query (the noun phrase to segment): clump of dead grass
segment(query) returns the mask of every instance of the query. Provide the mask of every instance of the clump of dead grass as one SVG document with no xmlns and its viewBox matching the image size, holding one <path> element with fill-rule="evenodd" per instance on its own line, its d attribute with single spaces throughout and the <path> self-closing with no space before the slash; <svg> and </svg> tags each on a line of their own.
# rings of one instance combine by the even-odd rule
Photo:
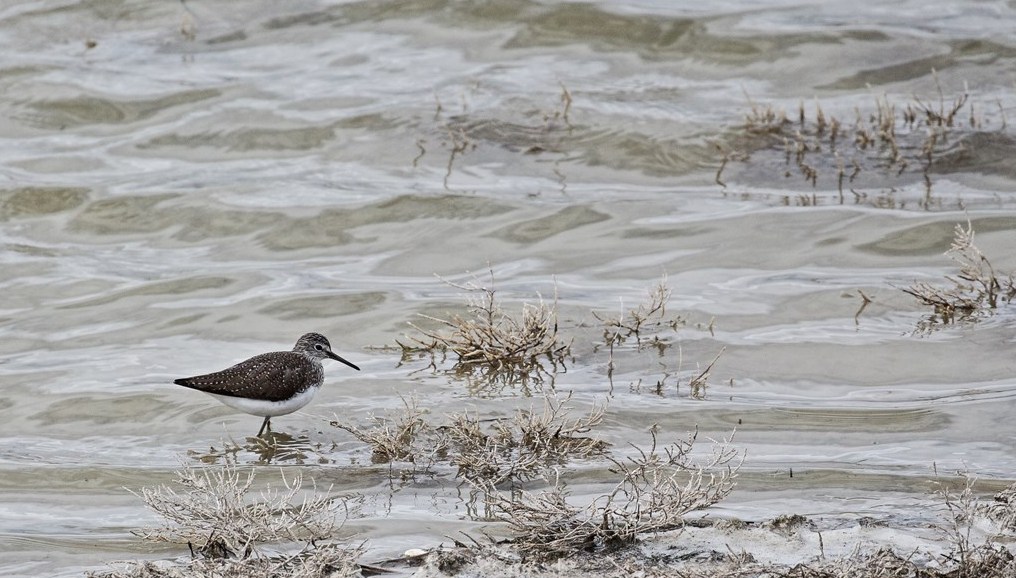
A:
<svg viewBox="0 0 1016 578">
<path fill-rule="evenodd" d="M 134 533 L 148 541 L 187 544 L 192 554 L 188 563 L 167 565 L 148 562 L 127 562 L 106 572 L 95 572 L 91 576 L 106 578 L 160 576 L 196 577 L 201 576 L 235 576 L 316 578 L 322 576 L 351 576 L 359 573 L 357 561 L 361 553 L 360 546 L 348 546 L 334 542 L 341 527 L 338 515 L 344 509 L 343 519 L 350 514 L 349 502 L 304 490 L 302 475 L 298 472 L 288 477 L 282 475 L 282 487 L 268 486 L 259 493 L 254 492 L 255 472 L 252 468 L 245 474 L 231 464 L 216 468 L 185 468 L 178 472 L 176 484 L 144 488 L 136 493 L 148 507 L 165 519 L 164 525 L 138 530 Z M 300 545 L 296 551 L 281 554 L 275 547 L 270 551 L 265 547 L 269 545 Z"/>
<path fill-rule="evenodd" d="M 436 465 L 439 461 L 455 468 L 455 475 L 470 488 L 467 512 L 479 519 L 505 521 L 515 533 L 511 548 L 523 556 L 546 559 L 568 556 L 577 552 L 610 550 L 634 543 L 639 535 L 681 527 L 684 514 L 719 501 L 733 489 L 743 455 L 731 447 L 729 439 L 713 443 L 713 451 L 707 456 L 696 455 L 697 432 L 661 448 L 654 428 L 649 449 L 632 445 L 633 455 L 618 458 L 609 452 L 609 445 L 590 434 L 602 423 L 606 408 L 594 405 L 587 413 L 573 415 L 569 397 L 546 396 L 542 408 L 517 408 L 510 417 L 485 419 L 468 412 L 453 414 L 441 425 L 425 420 L 415 406 L 408 404 L 401 415 L 379 420 L 369 429 L 339 425 L 372 446 L 372 456 L 400 457 L 419 465 L 418 452 Z M 571 500 L 561 469 L 578 460 L 601 460 L 613 477 L 613 490 L 582 505 Z M 550 484 L 546 490 L 532 491 L 525 488 L 542 480 Z"/>
<path fill-rule="evenodd" d="M 573 417 L 570 395 L 563 397 L 548 393 L 543 399 L 542 407 L 517 408 L 510 417 L 485 419 L 466 411 L 446 416 L 445 421 L 427 420 L 414 399 L 404 400 L 404 409 L 381 416 L 372 416 L 373 426 L 365 428 L 335 420 L 331 424 L 347 431 L 371 447 L 373 463 L 413 463 L 413 473 L 432 472 L 434 467 L 442 463 L 456 468 L 457 476 L 463 479 L 485 479 L 496 485 L 508 482 L 513 484 L 538 478 L 549 467 L 601 454 L 607 446 L 604 442 L 586 434 L 602 422 L 605 411 L 604 406 L 593 406 L 587 414 Z"/>
<path fill-rule="evenodd" d="M 744 95 L 748 98 L 749 111 L 745 116 L 745 122 L 744 127 L 747 132 L 760 135 L 771 134 L 780 134 L 784 129 L 784 127 L 791 124 L 785 110 L 775 108 L 770 104 L 755 103 L 747 93 Z"/>
<path fill-rule="evenodd" d="M 537 478 L 549 467 L 564 464 L 573 459 L 585 459 L 602 454 L 608 445 L 601 440 L 586 435 L 603 420 L 606 406 L 593 406 L 588 414 L 577 417 L 570 417 L 569 396 L 563 399 L 547 395 L 541 411 L 534 408 L 516 410 L 511 418 L 493 420 L 485 423 L 477 417 L 464 412 L 451 416 L 451 423 L 441 429 L 443 437 L 452 450 L 450 459 L 462 479 L 473 482 L 480 481 L 498 486 L 506 482 L 516 483 Z"/>
<path fill-rule="evenodd" d="M 989 260 L 974 243 L 975 235 L 969 220 L 965 228 L 960 223 L 955 226 L 952 244 L 946 254 L 961 268 L 957 276 L 945 276 L 950 286 L 942 287 L 925 282 L 918 282 L 901 290 L 933 308 L 934 313 L 919 324 L 918 330 L 923 332 L 960 321 L 975 321 L 997 309 L 1001 305 L 1011 303 L 1016 294 L 1016 279 L 1013 272 L 1006 275 L 997 273 Z"/>
<path fill-rule="evenodd" d="M 475 490 L 482 494 L 485 518 L 506 522 L 513 532 L 512 547 L 525 559 L 553 559 L 571 556 L 581 552 L 606 552 L 633 544 L 640 535 L 662 532 L 682 527 L 686 513 L 714 504 L 732 491 L 743 456 L 725 440 L 714 444 L 713 452 L 702 461 L 692 458 L 697 433 L 659 449 L 654 431 L 652 445 L 648 450 L 633 446 L 637 454 L 625 458 L 607 457 L 611 472 L 616 476 L 613 490 L 584 504 L 571 500 L 567 484 L 557 469 L 548 489 L 534 492 L 518 488 L 505 491 L 484 479 L 467 480 Z"/>
<path fill-rule="evenodd" d="M 302 476 L 298 471 L 288 479 L 283 476 L 283 489 L 269 487 L 251 500 L 256 470 L 250 469 L 245 476 L 236 467 L 228 465 L 221 468 L 186 468 L 180 471 L 176 483 L 182 490 L 166 485 L 142 489 L 138 494 L 148 507 L 166 519 L 169 524 L 140 531 L 138 535 L 149 541 L 197 544 L 197 552 L 221 552 L 223 556 L 234 556 L 251 551 L 254 546 L 266 542 L 313 540 L 327 538 L 336 532 L 335 514 L 336 500 L 320 496 L 304 499 L 295 507 L 295 499 L 302 493 Z"/>
<path fill-rule="evenodd" d="M 505 575 L 540 575 L 549 568 L 545 575 L 590 575 L 704 578 L 900 578 L 972 578 L 1016 576 L 1016 558 L 1004 545 L 1012 538 L 977 540 L 973 528 L 985 515 L 1013 518 L 1012 496 L 1016 494 L 1016 484 L 1001 492 L 994 503 L 986 507 L 980 505 L 973 491 L 975 479 L 967 477 L 959 485 L 946 482 L 938 493 L 942 503 L 943 518 L 938 527 L 950 548 L 942 553 L 933 553 L 921 548 L 902 550 L 897 544 L 866 548 L 860 543 L 846 555 L 827 556 L 822 545 L 821 531 L 808 527 L 808 520 L 800 515 L 788 515 L 748 525 L 764 527 L 791 540 L 797 540 L 801 531 L 818 533 L 819 550 L 813 557 L 804 552 L 797 563 L 759 561 L 765 554 L 731 546 L 725 551 L 703 549 L 699 544 L 651 554 L 642 549 L 615 550 L 610 548 L 609 518 L 591 517 L 582 512 L 578 521 L 574 513 L 579 509 L 571 504 L 563 483 L 558 481 L 552 489 L 531 499 L 522 498 L 504 503 L 500 518 L 512 525 L 520 516 L 539 521 L 532 527 L 521 527 L 516 530 L 529 538 L 498 544 L 470 545 L 454 540 L 458 551 L 477 553 L 466 562 L 465 573 L 487 574 L 493 566 L 501 568 Z M 680 526 L 723 526 L 731 529 L 731 540 L 737 543 L 737 532 L 744 529 L 744 522 L 698 518 Z M 437 561 L 455 554 L 436 550 L 432 557 Z M 548 557 L 568 557 L 566 561 L 558 560 L 552 567 L 546 564 Z M 747 540 L 746 544 L 765 548 L 767 543 Z M 663 528 L 670 527 L 666 518 L 660 518 Z M 579 555 L 591 551 L 610 555 Z M 586 508 L 595 511 L 599 504 L 595 502 Z M 518 511 L 511 509 L 520 504 L 524 507 Z"/>
<path fill-rule="evenodd" d="M 976 542 L 972 537 L 977 519 L 986 513 L 991 512 L 1003 518 L 1013 516 L 1010 505 L 1008 515 L 1003 514 L 1004 508 L 996 507 L 993 511 L 981 505 L 974 492 L 975 478 L 971 476 L 965 476 L 965 483 L 958 493 L 950 490 L 948 486 L 943 486 L 939 493 L 943 500 L 946 510 L 946 522 L 941 528 L 952 545 L 952 549 L 945 557 L 943 565 L 951 570 L 948 576 L 958 578 L 971 578 L 989 576 L 1016 576 L 1016 557 L 1003 546 L 992 541 Z"/>
<path fill-rule="evenodd" d="M 362 442 L 367 443 L 372 449 L 372 462 L 378 464 L 396 462 L 409 462 L 418 463 L 426 469 L 446 449 L 435 434 L 434 427 L 424 419 L 426 412 L 420 408 L 415 398 L 402 398 L 403 406 L 401 410 L 380 415 L 371 415 L 372 426 L 365 428 L 335 420 L 329 422 L 333 426 L 345 430 Z"/>
<path fill-rule="evenodd" d="M 457 359 L 452 369 L 456 373 L 482 377 L 484 382 L 501 384 L 537 382 L 563 365 L 570 352 L 570 343 L 559 338 L 556 298 L 548 304 L 540 295 L 535 303 L 523 303 L 520 313 L 511 315 L 502 308 L 493 285 L 494 277 L 491 271 L 489 285 L 481 285 L 475 281 L 462 284 L 445 281 L 448 285 L 464 291 L 469 295 L 466 315 L 451 314 L 447 319 L 420 314 L 421 317 L 434 324 L 436 328 L 424 327 L 413 322 L 408 324 L 423 337 L 408 336 L 408 343 L 396 341 L 402 349 L 404 357 L 422 354 L 430 355 L 432 366 L 436 367 L 437 357 L 451 353 Z"/>
<path fill-rule="evenodd" d="M 1011 533 L 1016 533 L 1016 482 L 995 494 L 991 503 L 981 506 L 980 510 L 989 518 L 998 523 L 1004 531 Z"/>
</svg>

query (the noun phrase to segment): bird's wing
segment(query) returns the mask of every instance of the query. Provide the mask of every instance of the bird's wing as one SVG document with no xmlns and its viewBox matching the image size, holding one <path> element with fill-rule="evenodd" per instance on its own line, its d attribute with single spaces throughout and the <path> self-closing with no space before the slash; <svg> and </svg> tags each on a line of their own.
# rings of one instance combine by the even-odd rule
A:
<svg viewBox="0 0 1016 578">
<path fill-rule="evenodd" d="M 186 378 L 177 379 L 173 383 L 208 393 L 236 397 L 244 397 L 274 401 L 281 401 L 289 398 L 315 380 L 314 373 L 317 369 L 313 363 L 300 354 L 292 352 L 278 352 L 259 355 L 224 370 L 218 372 Z"/>
</svg>

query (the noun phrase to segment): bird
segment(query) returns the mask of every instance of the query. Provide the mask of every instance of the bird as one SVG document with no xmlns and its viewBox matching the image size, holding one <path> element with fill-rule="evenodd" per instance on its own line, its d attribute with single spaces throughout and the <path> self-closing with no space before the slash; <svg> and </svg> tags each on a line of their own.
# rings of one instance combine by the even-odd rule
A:
<svg viewBox="0 0 1016 578">
<path fill-rule="evenodd" d="M 227 406 L 253 415 L 264 416 L 264 421 L 256 437 L 260 438 L 265 431 L 271 432 L 270 421 L 271 417 L 292 413 L 307 405 L 325 380 L 322 360 L 331 358 L 359 371 L 359 367 L 334 353 L 327 338 L 318 333 L 308 333 L 301 336 L 291 351 L 279 351 L 260 354 L 221 371 L 174 380 L 175 384 L 207 393 Z"/>
</svg>

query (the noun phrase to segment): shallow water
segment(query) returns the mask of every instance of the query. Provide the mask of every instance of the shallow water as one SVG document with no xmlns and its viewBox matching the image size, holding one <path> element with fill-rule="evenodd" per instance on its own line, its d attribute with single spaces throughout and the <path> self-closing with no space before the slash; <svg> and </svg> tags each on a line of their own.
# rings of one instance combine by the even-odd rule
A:
<svg viewBox="0 0 1016 578">
<path fill-rule="evenodd" d="M 361 425 L 413 395 L 434 416 L 468 408 L 492 417 L 531 403 L 517 391 L 471 392 L 468 384 L 371 346 L 393 345 L 420 312 L 441 316 L 462 309 L 462 291 L 443 282 L 494 281 L 507 308 L 557 295 L 562 335 L 573 339 L 573 359 L 553 383 L 580 412 L 605 402 L 608 416 L 600 436 L 618 447 L 645 442 L 651 425 L 676 438 L 697 427 L 704 438 L 730 436 L 747 452 L 741 485 L 716 511 L 758 520 L 791 511 L 808 515 L 870 515 L 927 523 L 930 479 L 964 470 L 1001 483 L 1014 477 L 1016 435 L 1011 426 L 1013 315 L 1007 310 L 981 323 L 914 334 L 927 311 L 898 288 L 956 272 L 946 256 L 954 225 L 971 220 L 979 246 L 1000 272 L 1016 270 L 1016 197 L 1013 192 L 1013 8 L 1005 3 L 770 3 L 662 3 L 228 2 L 124 2 L 24 2 L 0 8 L 0 99 L 6 112 L 0 122 L 0 388 L 0 575 L 75 575 L 117 559 L 182 557 L 184 549 L 144 544 L 129 531 L 157 521 L 128 490 L 172 481 L 173 471 L 214 446 L 255 433 L 259 421 L 171 383 L 177 377 L 213 371 L 262 351 L 288 349 L 301 333 L 318 330 L 363 371 L 328 365 L 326 385 L 311 406 L 272 423 L 308 443 L 303 468 L 319 485 L 367 495 L 376 506 L 352 525 L 377 557 L 439 543 L 446 534 L 476 528 L 453 493 L 423 484 L 392 493 L 387 474 L 350 435 L 327 424 L 336 414 Z M 881 169 L 868 153 L 853 192 L 837 187 L 833 156 L 811 155 L 820 174 L 813 187 L 772 147 L 729 162 L 715 181 L 725 152 L 746 145 L 742 128 L 753 103 L 771 104 L 794 118 L 801 101 L 853 124 L 856 109 L 870 115 L 883 94 L 902 108 L 915 97 L 947 107 L 967 87 L 979 127 L 958 126 L 929 171 Z M 661 332 L 671 347 L 615 350 L 613 374 L 597 317 L 636 307 L 663 275 L 673 292 L 667 311 L 688 321 L 678 332 Z M 718 355 L 704 399 L 691 398 L 687 381 Z M 596 468 L 577 466 L 574 475 L 592 492 L 602 483 Z M 925 133 L 899 130 L 902 146 L 918 150 Z M 862 313 L 858 289 L 874 299 Z M 256 464 L 260 456 L 246 451 L 239 463 Z"/>
</svg>

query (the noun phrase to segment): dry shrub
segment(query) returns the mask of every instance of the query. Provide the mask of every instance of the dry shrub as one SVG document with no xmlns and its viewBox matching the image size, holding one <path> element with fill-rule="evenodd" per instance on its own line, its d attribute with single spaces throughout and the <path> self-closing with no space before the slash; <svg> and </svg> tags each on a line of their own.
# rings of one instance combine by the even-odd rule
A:
<svg viewBox="0 0 1016 578">
<path fill-rule="evenodd" d="M 944 486 L 939 492 L 945 505 L 947 513 L 946 522 L 941 528 L 953 546 L 943 561 L 943 567 L 949 569 L 948 574 L 942 573 L 952 578 L 974 578 L 990 576 L 1016 577 L 1016 557 L 1003 546 L 989 541 L 979 543 L 972 540 L 972 533 L 979 515 L 985 511 L 972 491 L 977 478 L 966 476 L 964 487 L 959 493 L 954 493 Z"/>
<path fill-rule="evenodd" d="M 602 497 L 584 510 L 571 504 L 563 483 L 558 480 L 550 491 L 533 495 L 516 492 L 513 503 L 503 503 L 500 517 L 523 534 L 523 538 L 507 544 L 468 546 L 456 540 L 457 547 L 479 552 L 468 564 L 463 574 L 488 576 L 493 570 L 507 576 L 594 576 L 643 576 L 649 578 L 759 578 L 1011 578 L 1016 576 L 1016 558 L 1003 544 L 1011 541 L 1008 536 L 997 542 L 975 542 L 971 532 L 984 509 L 971 492 L 975 480 L 968 478 L 959 492 L 940 491 L 946 517 L 939 527 L 951 549 L 943 554 L 931 554 L 922 548 L 902 552 L 894 543 L 864 550 L 859 543 L 849 554 L 836 557 L 819 556 L 796 563 L 761 562 L 749 551 L 728 547 L 726 552 L 707 549 L 696 543 L 685 548 L 676 546 L 672 554 L 662 553 L 657 549 L 630 549 L 615 552 L 606 547 L 619 535 L 607 531 L 612 518 L 595 515 L 609 496 Z M 800 515 L 786 515 L 758 524 L 780 534 L 794 536 L 807 520 Z M 1012 514 L 1010 500 L 1016 492 L 1015 484 L 999 494 L 1003 497 L 987 508 L 1008 517 Z M 544 563 L 547 557 L 570 556 L 568 560 L 551 566 Z M 610 556 L 577 556 L 572 554 L 599 549 Z M 668 508 L 668 503 L 646 503 L 646 512 Z M 661 518 L 658 522 L 667 530 L 668 519 Z M 530 520 L 531 526 L 518 527 L 521 521 Z M 730 540 L 739 543 L 734 529 Z M 695 519 L 707 526 L 709 519 Z M 754 545 L 765 549 L 765 541 Z M 509 501 L 513 499 L 502 495 L 501 500 Z"/>
<path fill-rule="evenodd" d="M 414 405 L 408 404 L 392 425 L 381 419 L 370 430 L 341 426 L 372 446 L 374 456 L 408 455 L 407 461 L 421 462 L 416 453 L 456 467 L 456 475 L 470 487 L 467 511 L 477 518 L 505 521 L 516 533 L 511 549 L 523 557 L 552 558 L 566 556 L 582 551 L 612 550 L 633 543 L 640 534 L 660 532 L 682 526 L 684 514 L 719 501 L 733 489 L 743 455 L 732 448 L 729 441 L 715 442 L 708 456 L 694 456 L 697 432 L 682 440 L 659 448 L 654 430 L 649 450 L 632 445 L 635 455 L 623 459 L 609 454 L 607 444 L 588 435 L 603 420 L 605 409 L 594 405 L 587 414 L 572 417 L 567 397 L 548 395 L 542 408 L 517 409 L 511 417 L 486 420 L 466 412 L 452 415 L 449 422 L 436 426 L 423 419 Z M 584 504 L 574 503 L 560 474 L 561 467 L 576 459 L 601 459 L 613 475 L 611 491 Z M 522 486 L 540 479 L 550 480 L 551 488 L 537 492 L 525 490 Z M 399 453 L 387 450 L 397 445 Z"/>
<path fill-rule="evenodd" d="M 593 406 L 585 417 L 569 418 L 568 395 L 564 400 L 549 396 L 545 398 L 543 411 L 518 409 L 511 419 L 495 419 L 486 428 L 478 417 L 464 413 L 453 415 L 451 424 L 441 429 L 449 447 L 453 450 L 450 458 L 463 479 L 475 481 L 480 480 L 495 486 L 508 482 L 527 481 L 541 476 L 548 466 L 564 464 L 571 459 L 589 458 L 603 453 L 606 448 L 605 442 L 584 435 L 601 423 L 605 412 L 605 406 Z"/>
<path fill-rule="evenodd" d="M 965 229 L 960 223 L 955 226 L 953 242 L 946 254 L 961 268 L 957 277 L 945 276 L 950 286 L 940 287 L 924 282 L 918 282 L 902 290 L 934 309 L 932 316 L 923 320 L 918 327 L 918 331 L 930 331 L 939 326 L 961 321 L 975 321 L 1004 304 L 1010 303 L 1016 295 L 1016 282 L 1013 272 L 1004 277 L 996 273 L 989 260 L 974 243 L 974 232 L 969 220 Z"/>
<path fill-rule="evenodd" d="M 586 509 L 574 505 L 564 483 L 556 478 L 551 489 L 541 493 L 515 492 L 494 497 L 502 501 L 499 518 L 520 531 L 520 537 L 513 541 L 466 543 L 449 536 L 454 546 L 422 552 L 410 562 L 411 566 L 425 565 L 425 575 L 502 576 L 595 576 L 661 578 L 1006 578 L 1016 577 L 1016 559 L 1002 544 L 973 542 L 970 531 L 983 509 L 972 494 L 974 480 L 967 477 L 965 486 L 957 494 L 946 490 L 940 492 L 946 516 L 939 528 L 953 549 L 943 554 L 932 553 L 921 547 L 901 551 L 901 545 L 894 543 L 865 549 L 863 538 L 848 554 L 827 557 L 819 530 L 809 529 L 818 536 L 820 550 L 817 556 L 802 550 L 796 562 L 760 562 L 758 558 L 773 558 L 769 552 L 750 552 L 743 547 L 768 548 L 770 540 L 743 539 L 737 534 L 749 527 L 764 527 L 802 546 L 800 533 L 809 520 L 793 513 L 759 523 L 698 517 L 683 523 L 679 516 L 642 520 L 646 534 L 675 527 L 715 527 L 729 531 L 727 550 L 714 548 L 682 533 L 679 539 L 690 538 L 683 543 L 664 547 L 614 549 L 639 537 L 617 529 L 632 525 L 637 516 L 647 516 L 686 508 L 689 500 L 666 500 L 662 496 L 676 496 L 677 492 L 664 492 L 655 500 L 643 499 L 641 511 L 628 509 L 632 516 L 619 520 L 610 516 L 614 510 L 604 507 L 612 495 L 597 497 Z M 665 463 L 664 453 L 649 451 L 614 468 L 620 474 L 643 479 L 646 468 L 646 455 L 657 453 L 656 464 Z M 1016 483 L 999 494 L 991 509 L 1003 508 L 1011 515 L 1010 500 L 1016 493 Z M 872 523 L 863 519 L 858 524 L 863 527 Z"/>
<path fill-rule="evenodd" d="M 567 484 L 557 475 L 548 489 L 535 492 L 519 489 L 503 492 L 486 480 L 468 480 L 475 490 L 484 494 L 485 517 L 506 522 L 514 532 L 513 546 L 523 558 L 561 558 L 585 551 L 611 551 L 634 543 L 639 535 L 666 531 L 681 527 L 688 512 L 714 504 L 732 491 L 743 456 L 729 445 L 729 440 L 715 442 L 711 455 L 699 463 L 691 455 L 697 434 L 659 449 L 654 431 L 652 447 L 647 451 L 635 446 L 637 455 L 623 459 L 608 457 L 612 472 L 617 475 L 613 490 L 582 506 L 570 498 Z"/>
<path fill-rule="evenodd" d="M 244 476 L 235 466 L 227 465 L 221 468 L 208 469 L 186 468 L 178 472 L 177 484 L 183 491 L 165 485 L 142 489 L 139 495 L 148 506 L 171 524 L 139 531 L 141 537 L 152 541 L 198 544 L 198 550 L 204 552 L 218 551 L 225 555 L 240 555 L 263 543 L 283 541 L 309 541 L 332 537 L 337 530 L 335 509 L 343 503 L 324 496 L 305 498 L 296 506 L 293 501 L 302 493 L 302 475 L 298 472 L 289 479 L 283 478 L 283 489 L 268 487 L 252 500 L 250 495 L 256 472 L 252 469 Z"/>
<path fill-rule="evenodd" d="M 983 513 L 989 518 L 995 521 L 1001 526 L 1003 530 L 1012 533 L 1016 533 L 1016 483 L 1010 485 L 1001 491 L 995 494 L 991 503 L 982 507 Z"/>
<path fill-rule="evenodd" d="M 371 415 L 372 427 L 364 428 L 334 420 L 329 424 L 349 432 L 361 441 L 372 446 L 372 463 L 415 462 L 426 468 L 433 463 L 437 455 L 444 451 L 444 447 L 436 437 L 433 426 L 424 419 L 425 411 L 419 407 L 415 398 L 403 399 L 403 409 L 396 412 L 390 412 L 383 416 Z"/>
<path fill-rule="evenodd" d="M 177 488 L 164 485 L 142 489 L 138 494 L 147 506 L 167 520 L 163 526 L 138 530 L 136 534 L 149 541 L 188 544 L 193 555 L 187 564 L 164 565 L 147 562 L 127 562 L 120 568 L 93 574 L 104 578 L 113 577 L 177 576 L 184 577 L 211 576 L 297 577 L 346 576 L 358 573 L 359 547 L 350 547 L 330 542 L 337 537 L 341 525 L 337 520 L 338 509 L 344 506 L 349 514 L 348 502 L 319 495 L 307 495 L 302 488 L 302 476 L 299 472 L 283 480 L 283 488 L 268 487 L 254 495 L 255 470 L 242 474 L 235 466 L 228 464 L 224 467 L 212 469 L 185 468 L 178 472 Z M 303 544 L 296 553 L 280 554 L 277 548 L 269 552 L 263 548 L 268 544 Z"/>
<path fill-rule="evenodd" d="M 424 337 L 409 337 L 410 343 L 397 342 L 403 350 L 403 357 L 421 353 L 430 354 L 434 365 L 436 354 L 452 353 L 457 357 L 453 372 L 482 377 L 486 382 L 504 384 L 518 381 L 541 380 L 543 374 L 549 374 L 545 362 L 555 371 L 563 364 L 570 351 L 570 344 L 559 339 L 556 300 L 549 304 L 540 297 L 536 303 L 524 303 L 518 315 L 513 316 L 504 311 L 497 300 L 492 271 L 490 285 L 482 286 L 475 282 L 460 284 L 444 281 L 449 285 L 469 293 L 466 316 L 453 315 L 446 319 L 419 314 L 424 318 L 438 325 L 439 329 L 429 329 L 410 322 L 411 326 Z"/>
<path fill-rule="evenodd" d="M 613 346 L 622 344 L 628 339 L 634 337 L 640 347 L 644 346 L 642 339 L 642 333 L 658 331 L 663 328 L 669 328 L 675 330 L 686 323 L 681 317 L 666 318 L 666 307 L 673 291 L 668 287 L 666 275 L 658 283 L 649 290 L 646 301 L 641 303 L 636 307 L 622 312 L 615 317 L 593 312 L 593 316 L 603 324 L 604 328 L 603 334 L 605 343 L 613 350 Z M 659 337 L 654 337 L 653 343 L 659 343 Z"/>
<path fill-rule="evenodd" d="M 548 467 L 600 454 L 606 446 L 604 442 L 584 435 L 601 422 L 605 411 L 600 405 L 591 408 L 589 414 L 581 417 L 571 417 L 570 395 L 562 398 L 552 394 L 544 398 L 542 408 L 517 409 L 511 418 L 484 419 L 466 412 L 451 415 L 448 422 L 439 424 L 427 420 L 413 398 L 405 402 L 403 410 L 372 419 L 374 423 L 369 429 L 332 420 L 331 424 L 351 433 L 361 441 L 371 446 L 373 463 L 412 462 L 416 471 L 428 471 L 438 463 L 445 462 L 456 468 L 459 476 L 468 479 L 486 479 L 495 484 L 524 481 L 539 477 Z"/>
</svg>

